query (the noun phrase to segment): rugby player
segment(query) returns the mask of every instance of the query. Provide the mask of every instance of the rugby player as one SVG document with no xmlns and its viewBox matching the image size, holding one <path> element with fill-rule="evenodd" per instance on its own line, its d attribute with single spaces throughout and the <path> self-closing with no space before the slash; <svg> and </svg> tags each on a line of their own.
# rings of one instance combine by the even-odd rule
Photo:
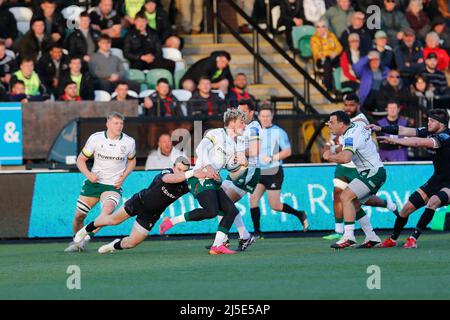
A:
<svg viewBox="0 0 450 320">
<path fill-rule="evenodd" d="M 180 157 L 175 162 L 173 168 L 164 170 L 158 175 L 154 179 L 149 187 L 140 191 L 134 195 L 118 210 L 114 214 L 107 216 L 100 216 L 93 222 L 81 229 L 74 238 L 74 242 L 79 243 L 95 230 L 101 227 L 118 225 L 132 217 L 137 217 L 132 229 L 131 234 L 127 237 L 115 240 L 110 243 L 99 248 L 98 252 L 103 254 L 113 252 L 117 250 L 130 249 L 135 247 L 144 241 L 155 224 L 159 219 L 161 215 L 170 205 L 189 191 L 186 180 L 192 177 L 200 179 L 207 178 L 217 179 L 218 175 L 215 171 L 209 168 L 203 168 L 189 171 L 189 163 L 186 158 Z"/>
<path fill-rule="evenodd" d="M 124 122 L 125 117 L 116 111 L 107 116 L 106 131 L 98 132 L 90 136 L 85 146 L 77 159 L 77 166 L 80 171 L 87 179 L 84 181 L 78 201 L 73 222 L 73 231 L 75 235 L 83 227 L 83 223 L 89 212 L 97 203 L 101 202 L 101 210 L 100 217 L 111 215 L 119 204 L 121 200 L 122 190 L 122 185 L 135 168 L 136 164 L 136 159 L 135 140 L 123 132 Z M 70 252 L 83 251 L 90 237 L 85 237 L 83 241 L 73 242 L 65 249 L 65 252 Z M 94 164 L 91 172 L 87 167 L 86 162 L 92 158 L 94 159 Z"/>
<path fill-rule="evenodd" d="M 403 138 L 377 137 L 380 141 L 406 147 L 419 147 L 429 149 L 431 154 L 434 167 L 434 173 L 427 182 L 413 193 L 395 221 L 394 229 L 392 235 L 381 244 L 381 248 L 396 247 L 398 238 L 408 221 L 408 217 L 417 210 L 425 206 L 426 208 L 413 232 L 404 245 L 404 248 L 417 248 L 417 241 L 420 235 L 431 221 L 436 210 L 441 207 L 449 204 L 450 190 L 450 131 L 448 127 L 449 121 L 449 116 L 446 110 L 442 109 L 434 109 L 429 112 L 428 117 L 428 126 L 416 129 L 399 126 L 387 126 L 381 127 L 374 125 L 369 125 L 372 130 L 393 135 L 400 135 L 410 138 Z"/>
<path fill-rule="evenodd" d="M 331 248 L 340 249 L 356 246 L 356 240 L 354 234 L 356 213 L 363 211 L 360 204 L 366 202 L 372 195 L 376 195 L 377 192 L 386 181 L 386 172 L 377 150 L 376 146 L 371 136 L 371 131 L 367 128 L 365 122 L 357 121 L 352 123 L 350 117 L 343 111 L 336 111 L 330 115 L 330 119 L 328 124 L 333 134 L 343 136 L 344 144 L 343 150 L 335 154 L 329 150 L 324 153 L 323 157 L 326 161 L 343 164 L 353 161 L 358 172 L 358 176 L 352 180 L 341 194 L 340 199 L 342 203 L 344 218 L 344 235 L 337 243 L 332 245 Z M 364 230 L 366 233 L 366 242 L 360 247 L 376 247 L 382 242 L 373 230 Z M 366 216 L 361 213 L 360 216 Z"/>
</svg>

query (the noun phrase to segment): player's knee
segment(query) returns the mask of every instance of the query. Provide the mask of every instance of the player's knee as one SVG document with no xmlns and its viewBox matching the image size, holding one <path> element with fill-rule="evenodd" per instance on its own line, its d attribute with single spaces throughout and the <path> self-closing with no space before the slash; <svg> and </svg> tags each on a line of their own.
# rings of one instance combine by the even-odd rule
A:
<svg viewBox="0 0 450 320">
<path fill-rule="evenodd" d="M 417 191 L 411 195 L 407 204 L 407 207 L 409 203 L 410 204 L 412 205 L 414 209 L 411 212 L 424 206 L 425 206 L 425 201 L 422 195 Z"/>
<path fill-rule="evenodd" d="M 76 217 L 82 217 L 83 221 L 88 214 L 91 209 L 91 207 L 85 202 L 79 199 L 77 202 L 77 208 Z"/>
<path fill-rule="evenodd" d="M 355 195 L 354 194 L 351 190 L 347 189 L 343 191 L 342 191 L 340 195 L 340 200 L 343 202 L 350 202 L 354 200 L 355 199 Z"/>
<path fill-rule="evenodd" d="M 404 218 L 408 218 L 410 214 L 416 210 L 417 209 L 409 200 L 402 209 L 399 214 L 400 217 Z M 425 206 L 425 203 L 424 204 Z"/>
<path fill-rule="evenodd" d="M 111 212 L 118 206 L 120 202 L 120 198 L 117 196 L 113 195 L 109 195 L 104 199 L 102 207 L 102 211 L 107 211 Z"/>
<path fill-rule="evenodd" d="M 435 210 L 442 206 L 447 204 L 449 201 L 449 195 L 444 191 L 439 191 L 437 194 L 430 198 L 430 199 L 427 204 L 427 207 Z"/>
<path fill-rule="evenodd" d="M 283 205 L 279 202 L 277 203 L 270 203 L 270 205 L 271 209 L 275 211 L 282 212 L 283 210 Z"/>
</svg>

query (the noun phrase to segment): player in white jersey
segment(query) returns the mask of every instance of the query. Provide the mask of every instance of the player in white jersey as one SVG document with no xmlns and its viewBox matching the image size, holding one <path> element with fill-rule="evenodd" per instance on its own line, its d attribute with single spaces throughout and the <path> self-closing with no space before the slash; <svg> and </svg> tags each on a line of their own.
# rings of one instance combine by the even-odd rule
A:
<svg viewBox="0 0 450 320">
<path fill-rule="evenodd" d="M 165 218 L 160 226 L 160 233 L 163 234 L 177 224 L 192 221 L 200 221 L 216 217 L 220 212 L 224 212 L 224 216 L 220 223 L 216 239 L 210 249 L 210 254 L 235 254 L 236 252 L 229 249 L 223 245 L 227 238 L 227 235 L 235 219 L 239 212 L 234 203 L 227 195 L 221 187 L 222 181 L 210 179 L 200 179 L 193 177 L 187 181 L 190 191 L 198 201 L 201 206 L 204 210 L 195 210 L 173 218 Z M 212 130 L 206 133 L 196 150 L 197 157 L 198 156 L 194 170 L 205 167 L 210 166 L 217 172 L 233 163 L 236 163 L 236 167 L 240 165 L 247 165 L 247 159 L 244 157 L 237 157 L 237 138 L 244 134 L 246 116 L 243 112 L 237 109 L 231 109 L 226 112 L 224 116 L 224 122 L 225 128 L 217 129 Z"/>
<path fill-rule="evenodd" d="M 339 164 L 336 167 L 333 183 L 334 185 L 333 202 L 335 221 L 335 233 L 322 237 L 326 240 L 340 240 L 344 231 L 344 226 L 342 205 L 340 198 L 342 191 L 346 189 L 348 185 L 353 179 L 358 178 L 358 172 L 354 163 L 350 162 L 351 163 Z M 352 122 L 362 122 L 368 126 L 369 122 L 364 114 L 360 112 L 359 98 L 355 93 L 350 93 L 344 97 L 344 106 L 343 111 L 350 117 Z M 397 215 L 397 206 L 390 200 L 384 200 L 376 196 L 372 196 L 365 204 L 374 207 L 378 207 L 387 208 L 392 211 Z M 325 149 L 335 153 L 341 151 L 343 147 L 343 137 L 333 134 L 330 142 Z M 357 212 L 356 219 L 364 230 L 371 230 L 370 219 L 366 216 L 365 211 L 361 210 Z M 369 246 L 372 244 L 368 243 L 366 244 Z"/>
<path fill-rule="evenodd" d="M 352 122 L 349 116 L 343 111 L 337 111 L 330 115 L 329 127 L 334 135 L 343 135 L 344 145 L 343 150 L 335 154 L 330 151 L 326 151 L 323 156 L 324 160 L 341 164 L 353 161 L 358 172 L 358 177 L 352 180 L 347 187 L 342 193 L 340 198 L 342 203 L 344 215 L 344 234 L 341 240 L 330 247 L 340 249 L 348 247 L 354 247 L 356 244 L 354 233 L 356 213 L 361 210 L 361 203 L 365 203 L 369 198 L 377 193 L 386 180 L 386 172 L 377 150 L 376 146 L 371 136 L 371 131 L 367 128 L 364 122 Z M 373 230 L 367 234 L 367 241 L 372 243 L 370 247 L 378 246 L 381 241 Z"/>
<path fill-rule="evenodd" d="M 122 132 L 124 124 L 124 116 L 119 113 L 115 112 L 108 116 L 106 126 L 108 130 L 91 135 L 77 160 L 77 166 L 81 173 L 87 178 L 84 182 L 77 203 L 75 215 L 73 222 L 73 231 L 75 235 L 83 227 L 83 223 L 89 212 L 100 201 L 102 206 L 100 216 L 111 215 L 119 204 L 121 199 L 122 190 L 122 186 L 125 180 L 134 169 L 136 165 L 136 155 L 135 140 Z M 91 238 L 87 236 L 82 242 L 78 243 L 72 242 L 64 252 L 71 252 L 82 251 L 87 241 Z M 94 159 L 94 164 L 91 172 L 87 167 L 86 162 L 92 158 Z"/>
</svg>

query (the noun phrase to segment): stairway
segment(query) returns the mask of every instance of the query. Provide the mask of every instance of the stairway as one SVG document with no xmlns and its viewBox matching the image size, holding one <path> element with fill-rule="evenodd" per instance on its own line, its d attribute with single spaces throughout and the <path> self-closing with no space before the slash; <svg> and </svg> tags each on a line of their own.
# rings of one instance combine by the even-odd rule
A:
<svg viewBox="0 0 450 320">
<path fill-rule="evenodd" d="M 226 50 L 232 55 L 231 66 L 231 70 L 234 75 L 239 72 L 247 74 L 249 81 L 249 92 L 261 100 L 268 99 L 272 96 L 283 97 L 289 97 L 293 95 L 271 74 L 261 65 L 260 70 L 261 84 L 254 84 L 253 73 L 253 56 L 230 34 L 226 34 L 220 35 L 220 44 L 213 44 L 213 34 L 194 35 L 184 36 L 185 45 L 183 51 L 183 56 L 188 66 L 205 57 L 209 56 L 211 52 L 219 50 Z M 297 91 L 302 95 L 304 89 L 303 78 L 281 55 L 277 53 L 270 44 L 260 37 L 259 43 L 261 56 L 269 63 L 289 82 L 293 84 Z M 327 114 L 340 108 L 338 104 L 331 103 L 311 85 L 311 105 L 320 113 Z M 288 110 L 292 109 L 292 103 L 277 103 L 278 108 L 282 110 Z M 248 43 L 252 44 L 252 34 L 242 35 Z M 306 66 L 305 62 L 299 61 L 300 65 L 308 70 L 312 70 L 312 66 Z"/>
</svg>

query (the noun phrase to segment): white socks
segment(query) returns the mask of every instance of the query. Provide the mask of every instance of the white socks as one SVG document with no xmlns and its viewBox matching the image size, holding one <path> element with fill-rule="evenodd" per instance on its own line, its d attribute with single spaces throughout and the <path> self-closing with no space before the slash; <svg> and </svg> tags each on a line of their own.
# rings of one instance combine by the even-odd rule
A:
<svg viewBox="0 0 450 320">
<path fill-rule="evenodd" d="M 381 240 L 379 238 L 374 231 L 372 226 L 370 222 L 370 219 L 368 215 L 363 216 L 358 222 L 360 225 L 365 234 L 367 239 L 371 241 L 377 241 Z"/>
<path fill-rule="evenodd" d="M 352 224 L 345 224 L 344 228 L 345 232 L 344 233 L 343 238 L 350 240 L 355 241 L 354 231 L 355 229 L 355 225 L 354 223 Z"/>
<path fill-rule="evenodd" d="M 226 241 L 227 237 L 228 236 L 224 233 L 220 231 L 219 230 L 216 234 L 215 240 L 213 244 L 214 247 L 218 247 L 222 245 Z"/>
<path fill-rule="evenodd" d="M 343 234 L 344 232 L 344 223 L 335 223 L 335 232 L 339 234 Z"/>
<path fill-rule="evenodd" d="M 238 231 L 240 239 L 244 239 L 246 240 L 250 238 L 251 236 L 249 232 L 247 230 L 244 223 L 241 215 L 239 213 L 234 220 L 234 225 L 235 225 Z M 223 216 L 218 216 L 218 220 L 220 224 L 221 220 L 222 222 Z"/>
</svg>

